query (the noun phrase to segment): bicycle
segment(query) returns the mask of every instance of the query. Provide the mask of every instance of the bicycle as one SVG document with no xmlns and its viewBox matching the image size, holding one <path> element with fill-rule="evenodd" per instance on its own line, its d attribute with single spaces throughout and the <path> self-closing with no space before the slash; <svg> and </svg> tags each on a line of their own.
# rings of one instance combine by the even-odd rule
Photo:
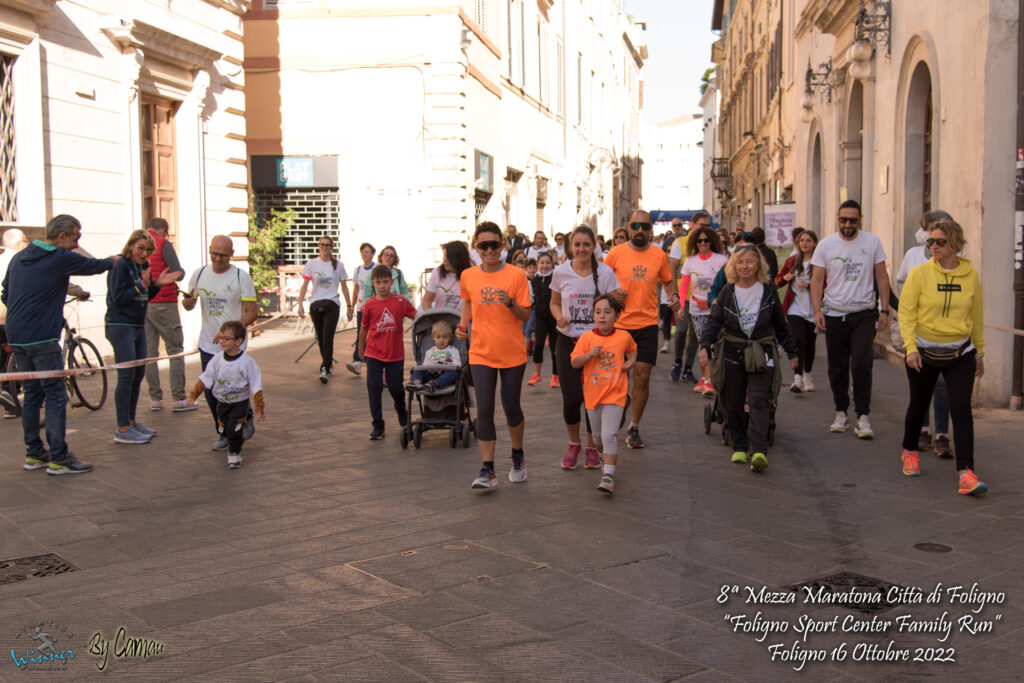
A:
<svg viewBox="0 0 1024 683">
<path fill-rule="evenodd" d="M 77 330 L 69 325 L 66 316 L 63 320 L 63 349 L 64 367 L 73 369 L 80 368 L 95 368 L 94 371 L 70 375 L 64 378 L 72 407 L 83 406 L 94 411 L 98 410 L 104 405 L 108 390 L 107 374 L 101 357 L 96 346 L 88 339 L 76 334 Z M 3 392 L 7 395 L 0 398 L 0 402 L 10 412 L 20 417 L 24 391 L 23 382 L 5 380 L 2 384 Z M 11 373 L 18 372 L 13 352 L 8 359 L 6 372 Z M 65 304 L 78 300 L 73 298 L 67 300 Z M 40 425 L 43 426 L 42 415 Z"/>
</svg>

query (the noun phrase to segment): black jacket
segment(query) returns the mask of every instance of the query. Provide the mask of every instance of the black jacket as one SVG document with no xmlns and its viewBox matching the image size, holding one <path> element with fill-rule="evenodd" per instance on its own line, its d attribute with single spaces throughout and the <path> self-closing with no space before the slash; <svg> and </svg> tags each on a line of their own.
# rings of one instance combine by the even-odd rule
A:
<svg viewBox="0 0 1024 683">
<path fill-rule="evenodd" d="M 534 306 L 537 316 L 543 316 L 546 320 L 553 319 L 550 308 L 551 300 L 551 291 L 550 287 L 553 276 L 553 270 L 546 275 L 536 274 L 531 281 L 530 280 L 534 296 Z"/>
<path fill-rule="evenodd" d="M 798 350 L 795 342 L 792 338 L 786 317 L 776 289 L 771 283 L 766 283 L 764 287 L 760 310 L 750 338 L 755 339 L 773 336 L 786 352 L 790 359 L 797 357 Z M 735 283 L 729 283 L 721 291 L 711 308 L 709 318 L 700 341 L 700 346 L 710 352 L 718 339 L 720 331 L 724 330 L 730 334 L 739 337 L 747 337 L 740 326 L 735 293 Z"/>
</svg>

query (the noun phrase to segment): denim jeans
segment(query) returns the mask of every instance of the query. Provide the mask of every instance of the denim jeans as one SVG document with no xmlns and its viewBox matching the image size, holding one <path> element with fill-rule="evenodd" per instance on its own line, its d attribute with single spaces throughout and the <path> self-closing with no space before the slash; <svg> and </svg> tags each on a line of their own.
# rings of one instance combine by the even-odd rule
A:
<svg viewBox="0 0 1024 683">
<path fill-rule="evenodd" d="M 934 434 L 949 434 L 950 400 L 949 393 L 944 375 L 940 374 L 937 380 L 933 396 L 933 408 L 935 416 Z M 929 411 L 925 410 L 922 427 L 930 426 Z"/>
<path fill-rule="evenodd" d="M 424 370 L 411 372 L 411 379 L 418 379 L 425 384 L 431 381 L 435 382 L 437 387 L 443 387 L 455 384 L 459 376 L 459 370 L 450 370 L 441 372 Z"/>
<path fill-rule="evenodd" d="M 61 461 L 67 457 L 68 449 L 65 440 L 67 391 L 64 377 L 24 381 L 24 395 L 22 409 L 22 422 L 27 455 L 37 457 L 46 453 L 39 435 L 40 428 L 39 421 L 40 409 L 45 402 L 46 434 L 51 460 Z M 58 342 L 52 341 L 32 345 L 11 347 L 19 371 L 63 370 L 62 350 Z"/>
<path fill-rule="evenodd" d="M 141 384 L 145 376 L 146 365 L 134 366 L 136 367 L 117 369 L 117 382 L 114 392 L 114 399 L 118 427 L 124 427 L 133 423 L 135 419 L 136 407 L 140 392 Z M 106 325 L 105 334 L 114 351 L 115 362 L 120 363 L 146 358 L 146 335 L 144 326 L 118 325 Z"/>
</svg>

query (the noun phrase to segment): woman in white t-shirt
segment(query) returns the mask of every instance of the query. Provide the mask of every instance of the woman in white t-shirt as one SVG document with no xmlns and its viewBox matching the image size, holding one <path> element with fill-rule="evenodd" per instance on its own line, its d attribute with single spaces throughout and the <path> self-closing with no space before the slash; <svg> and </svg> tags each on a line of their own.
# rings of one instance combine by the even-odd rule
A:
<svg viewBox="0 0 1024 683">
<path fill-rule="evenodd" d="M 444 255 L 442 264 L 432 270 L 426 287 L 426 291 L 421 300 L 421 306 L 423 310 L 442 307 L 461 309 L 461 292 L 460 279 L 463 272 L 471 266 L 469 251 L 465 243 L 460 241 L 453 241 L 442 245 Z"/>
<path fill-rule="evenodd" d="M 300 318 L 305 317 L 304 302 L 307 291 L 311 287 L 309 314 L 313 325 L 322 360 L 319 375 L 320 382 L 326 383 L 332 372 L 334 336 L 340 316 L 340 301 L 338 292 L 339 286 L 347 305 L 347 319 L 352 321 L 354 309 L 346 283 L 349 278 L 344 265 L 333 256 L 334 242 L 332 238 L 325 235 L 318 239 L 318 257 L 309 261 L 301 271 L 302 283 L 298 297 L 297 313 Z"/>
<path fill-rule="evenodd" d="M 563 403 L 563 416 L 569 439 L 568 447 L 562 461 L 563 469 L 575 469 L 582 446 L 580 435 L 581 412 L 584 400 L 581 368 L 572 368 L 570 356 L 579 338 L 595 327 L 593 316 L 593 303 L 596 295 L 614 292 L 626 296 L 613 270 L 609 267 L 597 261 L 595 254 L 596 237 L 592 229 L 586 226 L 579 226 L 568 237 L 568 248 L 573 256 L 572 260 L 555 268 L 552 275 L 550 308 L 558 332 L 555 352 Z M 594 469 L 600 467 L 600 457 L 588 421 L 587 430 L 588 443 L 585 454 L 585 468 Z"/>
<path fill-rule="evenodd" d="M 707 300 L 709 291 L 718 273 L 728 261 L 718 233 L 710 227 L 703 226 L 691 232 L 687 237 L 686 248 L 687 258 L 682 262 L 679 295 L 680 301 L 687 300 L 690 323 L 698 340 L 701 338 L 710 310 Z M 714 390 L 710 381 L 710 366 L 701 362 L 701 377 L 694 390 L 707 396 L 714 395 Z M 682 311 L 678 317 L 682 321 Z"/>
<path fill-rule="evenodd" d="M 352 276 L 354 305 L 356 316 L 356 329 L 361 329 L 362 309 L 364 301 L 362 283 L 368 278 L 375 265 L 373 260 L 376 250 L 371 243 L 365 242 L 359 246 L 362 262 L 355 270 Z M 354 344 L 352 361 L 346 364 L 346 369 L 358 376 L 361 372 L 361 363 L 358 356 L 358 344 Z"/>
<path fill-rule="evenodd" d="M 811 375 L 815 354 L 816 330 L 814 323 L 814 314 L 810 296 L 811 260 L 818 243 L 818 238 L 815 232 L 804 229 L 797 238 L 796 251 L 785 263 L 775 279 L 776 287 L 789 286 L 782 303 L 793 336 L 797 344 L 799 363 L 790 391 L 797 393 L 815 390 Z"/>
</svg>

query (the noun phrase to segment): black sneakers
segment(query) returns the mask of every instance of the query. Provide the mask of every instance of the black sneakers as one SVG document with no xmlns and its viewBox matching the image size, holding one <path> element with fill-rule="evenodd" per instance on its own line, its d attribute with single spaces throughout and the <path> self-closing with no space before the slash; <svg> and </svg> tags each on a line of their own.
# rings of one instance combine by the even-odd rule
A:
<svg viewBox="0 0 1024 683">
<path fill-rule="evenodd" d="M 47 474 L 53 475 L 76 474 L 90 472 L 94 467 L 90 464 L 79 461 L 73 454 L 69 453 L 64 459 L 58 461 L 51 459 L 47 468 Z"/>
<path fill-rule="evenodd" d="M 626 443 L 629 448 L 636 449 L 644 448 L 644 443 L 640 436 L 639 431 L 637 426 L 632 426 L 628 428 L 627 434 Z"/>
<path fill-rule="evenodd" d="M 384 437 L 384 433 L 385 431 L 383 426 L 374 426 L 371 433 L 368 438 L 371 440 L 382 440 Z"/>
</svg>

